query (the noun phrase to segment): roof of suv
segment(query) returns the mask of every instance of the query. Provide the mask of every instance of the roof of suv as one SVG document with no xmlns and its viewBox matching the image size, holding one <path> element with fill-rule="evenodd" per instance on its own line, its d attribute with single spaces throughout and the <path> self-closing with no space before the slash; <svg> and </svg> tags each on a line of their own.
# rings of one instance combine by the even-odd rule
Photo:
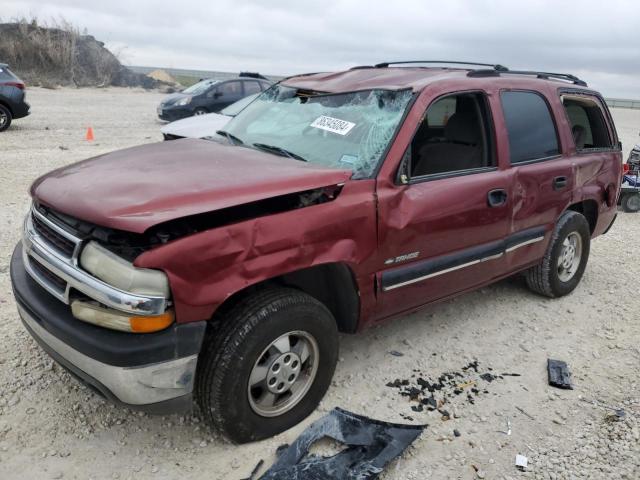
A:
<svg viewBox="0 0 640 480">
<path fill-rule="evenodd" d="M 407 67 L 376 66 L 372 67 L 360 67 L 340 72 L 316 73 L 290 77 L 282 81 L 282 84 L 306 90 L 333 93 L 341 93 L 373 89 L 401 90 L 409 88 L 418 93 L 428 85 L 441 80 L 461 80 L 466 79 L 471 83 L 480 78 L 487 80 L 498 78 L 504 73 L 515 74 L 509 78 L 530 84 L 541 79 L 555 81 L 561 85 L 567 85 L 566 79 L 583 87 L 587 85 L 577 78 L 567 74 L 552 74 L 541 72 L 494 70 L 488 69 L 478 70 L 459 68 L 435 67 Z"/>
</svg>

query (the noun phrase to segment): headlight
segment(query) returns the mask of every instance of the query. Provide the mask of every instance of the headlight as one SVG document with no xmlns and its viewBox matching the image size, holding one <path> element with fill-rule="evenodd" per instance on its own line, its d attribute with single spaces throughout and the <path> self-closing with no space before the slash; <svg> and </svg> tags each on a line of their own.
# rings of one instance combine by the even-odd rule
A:
<svg viewBox="0 0 640 480">
<path fill-rule="evenodd" d="M 127 292 L 144 295 L 160 296 L 169 299 L 170 293 L 168 277 L 162 271 L 150 269 L 139 268 L 101 246 L 96 242 L 89 242 L 84 248 L 80 256 L 80 263 L 83 268 L 99 279 L 112 286 Z M 77 319 L 100 326 L 117 330 L 140 333 L 154 332 L 166 328 L 174 322 L 174 314 L 172 310 L 168 310 L 159 315 L 144 316 L 127 314 L 111 308 L 107 308 L 94 301 L 74 300 L 71 305 L 72 313 Z"/>
<path fill-rule="evenodd" d="M 190 95 L 179 100 L 174 104 L 177 106 L 184 106 L 190 103 L 192 99 L 192 98 Z"/>
<path fill-rule="evenodd" d="M 130 293 L 158 296 L 166 298 L 170 296 L 169 282 L 165 273 L 158 270 L 139 268 L 94 242 L 89 242 L 84 248 L 80 256 L 80 265 L 97 278 L 114 287 Z"/>
</svg>

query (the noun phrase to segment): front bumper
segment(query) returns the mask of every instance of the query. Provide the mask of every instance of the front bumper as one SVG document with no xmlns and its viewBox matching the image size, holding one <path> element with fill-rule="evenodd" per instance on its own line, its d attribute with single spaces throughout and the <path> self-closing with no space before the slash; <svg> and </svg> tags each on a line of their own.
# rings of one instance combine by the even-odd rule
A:
<svg viewBox="0 0 640 480">
<path fill-rule="evenodd" d="M 180 106 L 158 107 L 157 111 L 158 117 L 162 120 L 169 121 L 169 122 L 193 116 L 193 111 L 188 104 L 187 106 Z"/>
<path fill-rule="evenodd" d="M 18 244 L 12 256 L 10 274 L 19 313 L 26 328 L 50 356 L 77 377 L 114 402 L 133 408 L 154 413 L 169 413 L 188 410 L 192 404 L 192 394 L 197 361 L 207 322 L 195 322 L 181 325 L 177 324 L 163 331 L 147 334 L 135 334 L 102 328 L 74 319 L 69 307 L 51 295 L 32 279 L 26 270 L 22 253 L 22 245 Z"/>
</svg>

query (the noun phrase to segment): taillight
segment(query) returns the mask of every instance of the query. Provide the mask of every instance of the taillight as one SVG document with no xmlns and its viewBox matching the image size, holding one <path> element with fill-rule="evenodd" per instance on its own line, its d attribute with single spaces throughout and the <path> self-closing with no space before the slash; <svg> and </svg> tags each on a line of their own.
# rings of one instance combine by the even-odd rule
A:
<svg viewBox="0 0 640 480">
<path fill-rule="evenodd" d="M 5 85 L 9 86 L 13 86 L 19 88 L 20 90 L 24 90 L 25 88 L 25 84 L 20 82 L 6 82 Z"/>
<path fill-rule="evenodd" d="M 624 163 L 623 166 L 623 175 L 628 173 L 630 170 L 629 164 L 628 163 Z"/>
</svg>

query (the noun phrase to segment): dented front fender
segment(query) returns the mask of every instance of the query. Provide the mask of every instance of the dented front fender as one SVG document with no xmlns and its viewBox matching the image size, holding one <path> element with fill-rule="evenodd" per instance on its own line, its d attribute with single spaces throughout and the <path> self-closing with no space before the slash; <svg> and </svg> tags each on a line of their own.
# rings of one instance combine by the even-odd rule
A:
<svg viewBox="0 0 640 480">
<path fill-rule="evenodd" d="M 376 218 L 374 198 L 374 181 L 370 180 L 347 181 L 340 195 L 334 201 L 256 218 L 207 230 L 175 240 L 140 255 L 134 263 L 139 267 L 162 269 L 169 275 L 178 322 L 186 322 L 208 319 L 227 298 L 248 287 L 272 278 L 306 268 L 328 263 L 345 263 L 352 269 L 360 290 L 374 268 L 372 259 L 376 251 Z M 365 302 L 360 309 L 369 309 Z"/>
</svg>

